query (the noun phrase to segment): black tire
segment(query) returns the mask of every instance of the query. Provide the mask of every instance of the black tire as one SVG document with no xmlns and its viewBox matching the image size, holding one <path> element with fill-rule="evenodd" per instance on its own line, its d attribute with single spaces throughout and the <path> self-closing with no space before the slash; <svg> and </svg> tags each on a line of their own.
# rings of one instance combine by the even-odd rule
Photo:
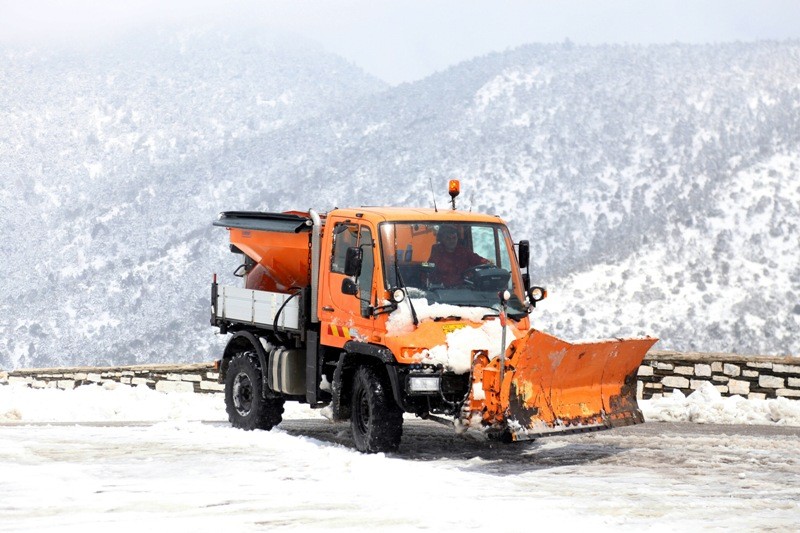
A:
<svg viewBox="0 0 800 533">
<path fill-rule="evenodd" d="M 338 421 L 350 420 L 351 412 L 350 398 L 347 396 L 352 393 L 352 377 L 348 373 L 344 371 L 341 365 L 337 365 L 333 375 L 333 379 L 331 383 L 331 404 L 333 420 Z"/>
<path fill-rule="evenodd" d="M 233 357 L 228 367 L 225 382 L 225 402 L 229 420 L 234 427 L 246 430 L 252 430 L 256 429 L 269 430 L 280 423 L 282 419 L 284 399 L 265 399 L 262 394 L 262 374 L 256 358 L 248 352 Z"/>
<path fill-rule="evenodd" d="M 384 374 L 371 367 L 363 366 L 357 370 L 353 380 L 351 400 L 351 425 L 354 443 L 359 451 L 366 453 L 372 453 L 393 451 L 397 449 L 400 443 L 402 435 L 403 413 L 394 400 L 389 383 Z"/>
</svg>

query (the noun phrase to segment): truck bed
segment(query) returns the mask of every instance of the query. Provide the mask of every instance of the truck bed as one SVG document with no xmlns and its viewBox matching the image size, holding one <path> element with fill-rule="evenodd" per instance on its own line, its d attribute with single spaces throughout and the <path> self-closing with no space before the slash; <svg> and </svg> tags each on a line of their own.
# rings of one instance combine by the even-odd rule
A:
<svg viewBox="0 0 800 533">
<path fill-rule="evenodd" d="M 214 309 L 216 319 L 224 321 L 252 325 L 272 329 L 275 325 L 281 329 L 292 330 L 296 331 L 300 329 L 300 297 L 292 298 L 292 295 L 282 293 L 247 289 L 229 286 L 218 286 L 217 299 Z M 274 318 L 280 309 L 277 325 Z"/>
</svg>

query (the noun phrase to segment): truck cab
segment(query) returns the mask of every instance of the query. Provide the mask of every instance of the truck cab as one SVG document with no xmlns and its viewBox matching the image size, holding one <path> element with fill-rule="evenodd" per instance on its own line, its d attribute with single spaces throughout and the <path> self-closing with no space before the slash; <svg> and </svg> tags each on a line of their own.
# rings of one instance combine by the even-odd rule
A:
<svg viewBox="0 0 800 533">
<path fill-rule="evenodd" d="M 385 208 L 381 209 L 338 210 L 328 215 L 322 244 L 323 260 L 318 315 L 322 325 L 322 343 L 327 346 L 343 348 L 347 342 L 353 341 L 385 347 L 390 350 L 399 364 L 420 363 L 423 351 L 442 343 L 455 324 L 465 326 L 499 318 L 501 304 L 497 293 L 509 290 L 508 314 L 514 324 L 525 332 L 529 327 L 527 298 L 514 247 L 505 225 L 499 218 L 455 213 Z M 456 235 L 455 251 L 448 252 L 440 239 L 443 231 Z M 452 326 L 435 328 L 438 334 L 420 331 L 420 324 L 431 320 Z M 353 259 L 350 272 L 346 267 L 348 251 Z M 459 273 L 444 280 L 441 271 Z"/>
</svg>

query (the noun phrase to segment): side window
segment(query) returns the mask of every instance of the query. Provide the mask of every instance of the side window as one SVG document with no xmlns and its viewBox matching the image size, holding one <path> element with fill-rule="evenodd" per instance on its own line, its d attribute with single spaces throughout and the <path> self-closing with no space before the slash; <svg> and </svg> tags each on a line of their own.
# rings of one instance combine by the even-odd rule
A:
<svg viewBox="0 0 800 533">
<path fill-rule="evenodd" d="M 474 252 L 495 264 L 503 269 L 510 270 L 511 264 L 505 244 L 504 236 L 498 228 L 487 226 L 474 226 L 472 229 L 472 240 Z"/>
<path fill-rule="evenodd" d="M 333 247 L 331 257 L 331 272 L 343 274 L 345 265 L 346 252 L 349 247 L 357 246 L 358 233 L 358 228 L 356 225 L 340 223 L 334 226 Z"/>
<path fill-rule="evenodd" d="M 482 257 L 494 263 L 496 262 L 496 254 L 495 237 L 493 228 L 486 226 L 472 226 L 471 232 L 473 251 Z"/>
</svg>

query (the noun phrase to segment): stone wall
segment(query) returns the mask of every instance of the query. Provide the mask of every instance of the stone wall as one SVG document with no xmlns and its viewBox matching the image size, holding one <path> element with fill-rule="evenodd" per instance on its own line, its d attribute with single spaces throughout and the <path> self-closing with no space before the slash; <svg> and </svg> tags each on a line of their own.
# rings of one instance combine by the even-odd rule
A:
<svg viewBox="0 0 800 533">
<path fill-rule="evenodd" d="M 687 395 L 697 389 L 705 382 L 710 382 L 725 396 L 740 395 L 744 397 L 759 399 L 782 397 L 800 400 L 800 357 L 746 356 L 727 354 L 650 351 L 639 369 L 639 397 L 645 399 L 656 398 L 677 389 Z M 167 392 L 179 391 L 202 393 L 222 392 L 224 388 L 218 381 L 218 375 L 212 362 L 188 365 L 149 365 L 118 367 L 96 367 L 16 370 L 11 372 L 0 372 L 0 383 L 23 383 L 35 388 L 52 388 L 71 389 L 84 384 L 102 384 L 106 382 L 117 382 L 130 385 L 145 385 L 155 390 Z"/>
<path fill-rule="evenodd" d="M 111 367 L 83 367 L 15 370 L 7 373 L 5 380 L 9 383 L 22 383 L 34 388 L 49 388 L 72 389 L 78 386 L 89 384 L 103 384 L 107 382 L 117 382 L 129 385 L 145 385 L 154 390 L 166 392 L 185 392 L 208 393 L 224 391 L 224 386 L 218 383 L 218 374 L 212 362 L 187 365 L 150 365 Z M 4 381 L 3 376 L 0 376 L 0 384 Z"/>
<path fill-rule="evenodd" d="M 659 397 L 674 390 L 679 390 L 687 395 L 697 389 L 705 382 L 710 382 L 724 396 L 738 395 L 752 399 L 760 399 L 782 397 L 800 399 L 800 357 L 772 356 L 748 356 L 712 353 L 686 353 L 663 351 L 650 351 L 646 357 L 638 372 L 640 398 L 648 399 L 654 397 Z"/>
</svg>

